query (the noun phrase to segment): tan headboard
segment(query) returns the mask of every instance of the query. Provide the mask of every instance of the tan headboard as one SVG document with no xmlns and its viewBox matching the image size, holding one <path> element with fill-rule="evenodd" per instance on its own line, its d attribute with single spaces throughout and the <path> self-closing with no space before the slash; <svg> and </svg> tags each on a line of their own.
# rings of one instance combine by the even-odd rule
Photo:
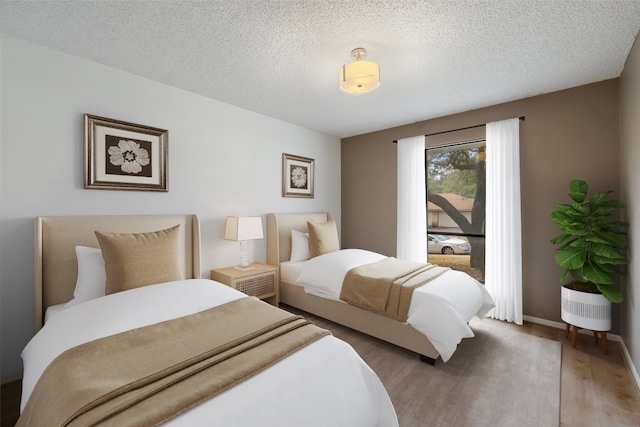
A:
<svg viewBox="0 0 640 427">
<path fill-rule="evenodd" d="M 326 212 L 318 212 L 314 213 L 271 213 L 267 214 L 267 264 L 278 266 L 280 262 L 289 261 L 291 253 L 291 229 L 303 232 L 308 232 L 307 225 L 307 220 L 316 223 L 321 223 L 333 219 L 330 213 Z"/>
<path fill-rule="evenodd" d="M 141 215 L 115 216 L 63 216 L 35 217 L 35 326 L 36 332 L 42 327 L 45 311 L 49 306 L 64 303 L 72 299 L 77 276 L 77 263 L 75 249 L 76 245 L 100 248 L 94 232 L 99 231 L 127 233 L 151 232 L 166 229 L 180 224 L 180 252 L 185 278 L 200 278 L 200 225 L 196 215 Z"/>
</svg>

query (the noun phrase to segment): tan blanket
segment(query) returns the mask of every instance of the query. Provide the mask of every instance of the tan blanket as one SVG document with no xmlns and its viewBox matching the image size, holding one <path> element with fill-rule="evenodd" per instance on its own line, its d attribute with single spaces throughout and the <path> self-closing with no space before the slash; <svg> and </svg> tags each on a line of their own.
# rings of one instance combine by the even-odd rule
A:
<svg viewBox="0 0 640 427">
<path fill-rule="evenodd" d="M 406 322 L 413 291 L 417 287 L 421 286 L 450 269 L 445 267 L 396 259 L 397 258 L 390 257 L 380 261 L 354 268 L 348 271 L 344 279 L 340 297 L 344 301 L 356 306 L 396 319 L 402 322 Z"/>
<path fill-rule="evenodd" d="M 133 330 L 80 345 L 65 352 L 53 361 L 40 378 L 16 426 L 88 426 L 157 425 L 173 417 L 273 364 L 293 352 L 329 333 L 309 323 L 302 318 L 278 309 L 252 297 L 246 297 L 200 313 Z"/>
</svg>

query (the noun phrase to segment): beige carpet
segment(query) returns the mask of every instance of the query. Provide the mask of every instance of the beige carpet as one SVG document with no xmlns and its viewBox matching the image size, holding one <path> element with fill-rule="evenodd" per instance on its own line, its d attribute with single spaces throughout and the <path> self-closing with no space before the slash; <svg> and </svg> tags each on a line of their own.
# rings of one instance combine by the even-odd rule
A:
<svg viewBox="0 0 640 427">
<path fill-rule="evenodd" d="M 373 369 L 378 373 L 394 403 L 401 427 L 425 426 L 470 427 L 522 427 L 526 426 L 558 427 L 560 417 L 560 389 L 561 343 L 517 332 L 514 325 L 489 319 L 473 319 L 470 324 L 477 337 L 463 340 L 453 357 L 445 364 L 439 359 L 435 366 L 424 364 L 415 354 L 324 320 L 305 315 L 317 324 L 333 331 L 334 335 L 350 343 Z"/>
</svg>

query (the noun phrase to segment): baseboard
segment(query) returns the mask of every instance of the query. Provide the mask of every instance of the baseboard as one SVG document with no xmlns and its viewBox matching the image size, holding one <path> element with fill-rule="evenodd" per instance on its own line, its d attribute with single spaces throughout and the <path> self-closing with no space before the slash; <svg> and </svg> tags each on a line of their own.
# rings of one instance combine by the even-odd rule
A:
<svg viewBox="0 0 640 427">
<path fill-rule="evenodd" d="M 548 326 L 560 329 L 564 329 L 565 328 L 565 324 L 561 322 L 557 322 L 544 319 L 526 315 L 524 315 L 522 320 L 528 321 L 532 323 Z"/>
<path fill-rule="evenodd" d="M 630 354 L 621 336 L 607 333 L 607 339 L 613 341 L 620 343 L 625 358 L 638 388 L 640 389 L 640 376 L 633 362 Z M 561 322 L 557 322 L 526 315 L 522 319 L 532 323 L 563 329 L 564 331 L 566 323 Z M 584 330 L 580 329 L 578 333 L 591 335 L 592 332 L 588 330 Z"/>
<path fill-rule="evenodd" d="M 523 320 L 529 321 L 529 322 L 542 325 L 556 328 L 564 330 L 566 326 L 566 324 L 562 322 L 551 321 L 531 316 L 524 315 Z M 622 342 L 622 337 L 616 334 L 607 333 L 607 339 L 611 341 L 618 342 Z M 585 329 L 579 329 L 578 334 L 592 335 L 592 331 Z"/>
<path fill-rule="evenodd" d="M 630 369 L 638 387 L 640 390 L 640 377 L 637 370 L 634 365 L 630 354 L 623 340 L 622 339 L 620 340 L 622 349 Z"/>
</svg>

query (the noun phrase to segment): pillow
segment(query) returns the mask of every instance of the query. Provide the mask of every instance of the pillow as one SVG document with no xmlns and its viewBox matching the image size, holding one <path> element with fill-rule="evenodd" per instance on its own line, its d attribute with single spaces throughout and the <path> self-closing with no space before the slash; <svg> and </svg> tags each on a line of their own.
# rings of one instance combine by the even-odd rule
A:
<svg viewBox="0 0 640 427">
<path fill-rule="evenodd" d="M 295 282 L 303 284 L 306 293 L 334 300 L 340 300 L 340 295 L 345 275 L 350 269 L 379 261 L 388 257 L 381 254 L 361 249 L 344 249 L 346 250 L 336 251 L 313 258 L 303 264 L 299 275 Z"/>
<path fill-rule="evenodd" d="M 64 305 L 65 308 L 105 295 L 105 291 L 106 277 L 104 260 L 100 249 L 82 246 L 75 246 L 78 270 L 76 285 L 74 293 L 74 298 Z"/>
<path fill-rule="evenodd" d="M 327 253 L 339 250 L 340 248 L 336 225 L 334 220 L 330 220 L 323 223 L 317 223 L 307 222 L 309 234 L 310 250 L 311 257 L 315 257 Z"/>
<path fill-rule="evenodd" d="M 115 233 L 110 233 L 95 231 L 104 257 L 106 276 L 106 295 L 152 284 L 183 279 L 179 258 L 179 224 L 171 228 L 154 232 L 133 234 Z"/>
<path fill-rule="evenodd" d="M 291 238 L 292 240 L 290 261 L 294 262 L 299 261 L 307 260 L 311 258 L 310 252 L 309 241 L 309 233 L 305 233 L 291 229 Z"/>
</svg>

